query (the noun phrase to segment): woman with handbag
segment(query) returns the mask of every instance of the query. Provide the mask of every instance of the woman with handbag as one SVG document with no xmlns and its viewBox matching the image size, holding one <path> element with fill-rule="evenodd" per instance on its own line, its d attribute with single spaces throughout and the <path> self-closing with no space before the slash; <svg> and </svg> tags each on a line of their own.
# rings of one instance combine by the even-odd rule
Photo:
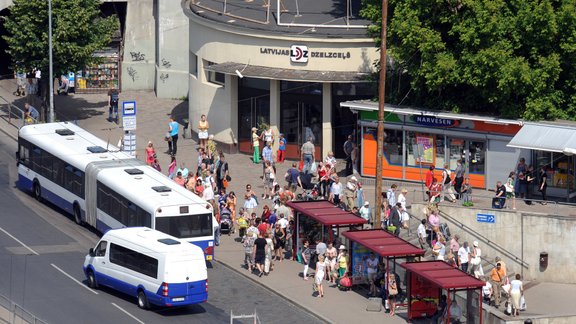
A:
<svg viewBox="0 0 576 324">
<path fill-rule="evenodd" d="M 484 275 L 483 269 L 481 263 L 481 248 L 480 250 L 478 241 L 474 241 L 473 244 L 473 248 L 469 255 L 470 259 L 470 263 L 471 267 L 470 272 L 477 278 L 479 278 Z"/>
<path fill-rule="evenodd" d="M 510 171 L 507 181 L 504 186 L 506 190 L 506 198 L 512 200 L 512 209 L 514 210 L 516 209 L 515 188 L 515 173 L 513 170 L 511 173 Z"/>
<path fill-rule="evenodd" d="M 519 316 L 519 311 L 521 308 L 521 297 L 523 297 L 523 284 L 521 280 L 521 276 L 520 274 L 516 274 L 515 279 L 510 282 L 511 287 L 510 292 L 510 296 L 512 300 L 513 311 L 512 313 L 512 317 Z"/>
<path fill-rule="evenodd" d="M 398 289 L 396 281 L 395 274 L 393 273 L 389 273 L 388 276 L 388 295 L 390 310 L 390 316 L 394 316 L 395 314 L 395 306 L 396 308 L 395 301 L 396 296 L 398 293 Z"/>
</svg>

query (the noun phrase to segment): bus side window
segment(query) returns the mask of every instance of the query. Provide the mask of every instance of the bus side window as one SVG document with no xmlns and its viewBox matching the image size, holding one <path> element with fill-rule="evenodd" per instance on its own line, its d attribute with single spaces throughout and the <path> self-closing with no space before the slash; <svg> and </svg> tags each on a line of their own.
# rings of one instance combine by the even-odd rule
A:
<svg viewBox="0 0 576 324">
<path fill-rule="evenodd" d="M 95 256 L 100 257 L 101 257 L 105 256 L 106 252 L 107 245 L 107 241 L 101 241 L 97 247 L 95 251 Z"/>
</svg>

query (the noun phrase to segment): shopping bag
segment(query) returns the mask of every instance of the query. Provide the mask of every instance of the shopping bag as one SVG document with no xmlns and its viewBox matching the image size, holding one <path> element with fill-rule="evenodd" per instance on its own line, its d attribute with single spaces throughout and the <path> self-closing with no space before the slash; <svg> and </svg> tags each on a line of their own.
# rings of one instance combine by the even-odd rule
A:
<svg viewBox="0 0 576 324">
<path fill-rule="evenodd" d="M 318 286 L 315 282 L 312 284 L 313 292 L 317 292 L 318 290 Z"/>
<path fill-rule="evenodd" d="M 301 159 L 298 166 L 298 170 L 301 171 L 303 170 L 304 166 L 304 161 L 302 160 Z"/>
<path fill-rule="evenodd" d="M 522 295 L 520 299 L 520 306 L 519 310 L 521 311 L 525 311 L 526 309 L 526 303 L 524 295 Z"/>
</svg>

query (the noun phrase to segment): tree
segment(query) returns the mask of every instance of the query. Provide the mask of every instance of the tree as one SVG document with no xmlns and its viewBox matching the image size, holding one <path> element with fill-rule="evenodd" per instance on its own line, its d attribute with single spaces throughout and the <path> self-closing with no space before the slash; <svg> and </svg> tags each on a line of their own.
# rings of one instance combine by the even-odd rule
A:
<svg viewBox="0 0 576 324">
<path fill-rule="evenodd" d="M 69 71 L 79 71 L 98 60 L 93 54 L 107 46 L 115 32 L 119 29 L 119 22 L 116 16 L 101 17 L 99 8 L 101 3 L 99 0 L 52 0 L 53 70 L 56 76 Z M 5 26 L 9 35 L 3 37 L 9 46 L 7 51 L 12 57 L 12 68 L 15 70 L 30 71 L 34 68 L 41 69 L 43 81 L 48 79 L 49 60 L 48 51 L 48 0 L 14 0 L 10 10 L 10 15 L 5 18 Z M 47 87 L 49 82 L 41 82 Z M 49 95 L 48 91 L 43 92 Z"/>
<path fill-rule="evenodd" d="M 388 45 L 393 62 L 390 74 L 405 81 L 389 92 L 391 102 L 413 105 L 456 112 L 486 113 L 509 118 L 523 118 L 529 120 L 558 119 L 576 119 L 576 3 L 572 0 L 389 0 Z M 374 22 L 368 32 L 379 41 L 381 0 L 363 0 L 362 16 Z"/>
</svg>

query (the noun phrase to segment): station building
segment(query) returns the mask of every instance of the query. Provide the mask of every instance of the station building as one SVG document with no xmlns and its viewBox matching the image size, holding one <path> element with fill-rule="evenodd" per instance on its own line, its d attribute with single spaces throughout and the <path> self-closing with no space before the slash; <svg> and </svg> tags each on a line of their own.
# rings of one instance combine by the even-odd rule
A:
<svg viewBox="0 0 576 324">
<path fill-rule="evenodd" d="M 328 0 L 306 1 L 258 1 L 230 0 L 225 2 L 212 0 L 191 0 L 186 2 L 184 10 L 189 19 L 189 115 L 193 132 L 197 132 L 197 122 L 202 114 L 206 115 L 210 125 L 210 132 L 226 151 L 251 153 L 251 129 L 255 127 L 261 130 L 270 125 L 275 134 L 283 133 L 287 141 L 287 158 L 299 158 L 301 144 L 311 137 L 316 147 L 317 158 L 329 151 L 340 152 L 347 135 L 354 131 L 356 119 L 349 109 L 339 107 L 342 101 L 372 98 L 376 92 L 374 84 L 369 79 L 379 54 L 372 38 L 367 35 L 368 21 L 358 18 L 359 1 L 336 1 Z"/>
</svg>

